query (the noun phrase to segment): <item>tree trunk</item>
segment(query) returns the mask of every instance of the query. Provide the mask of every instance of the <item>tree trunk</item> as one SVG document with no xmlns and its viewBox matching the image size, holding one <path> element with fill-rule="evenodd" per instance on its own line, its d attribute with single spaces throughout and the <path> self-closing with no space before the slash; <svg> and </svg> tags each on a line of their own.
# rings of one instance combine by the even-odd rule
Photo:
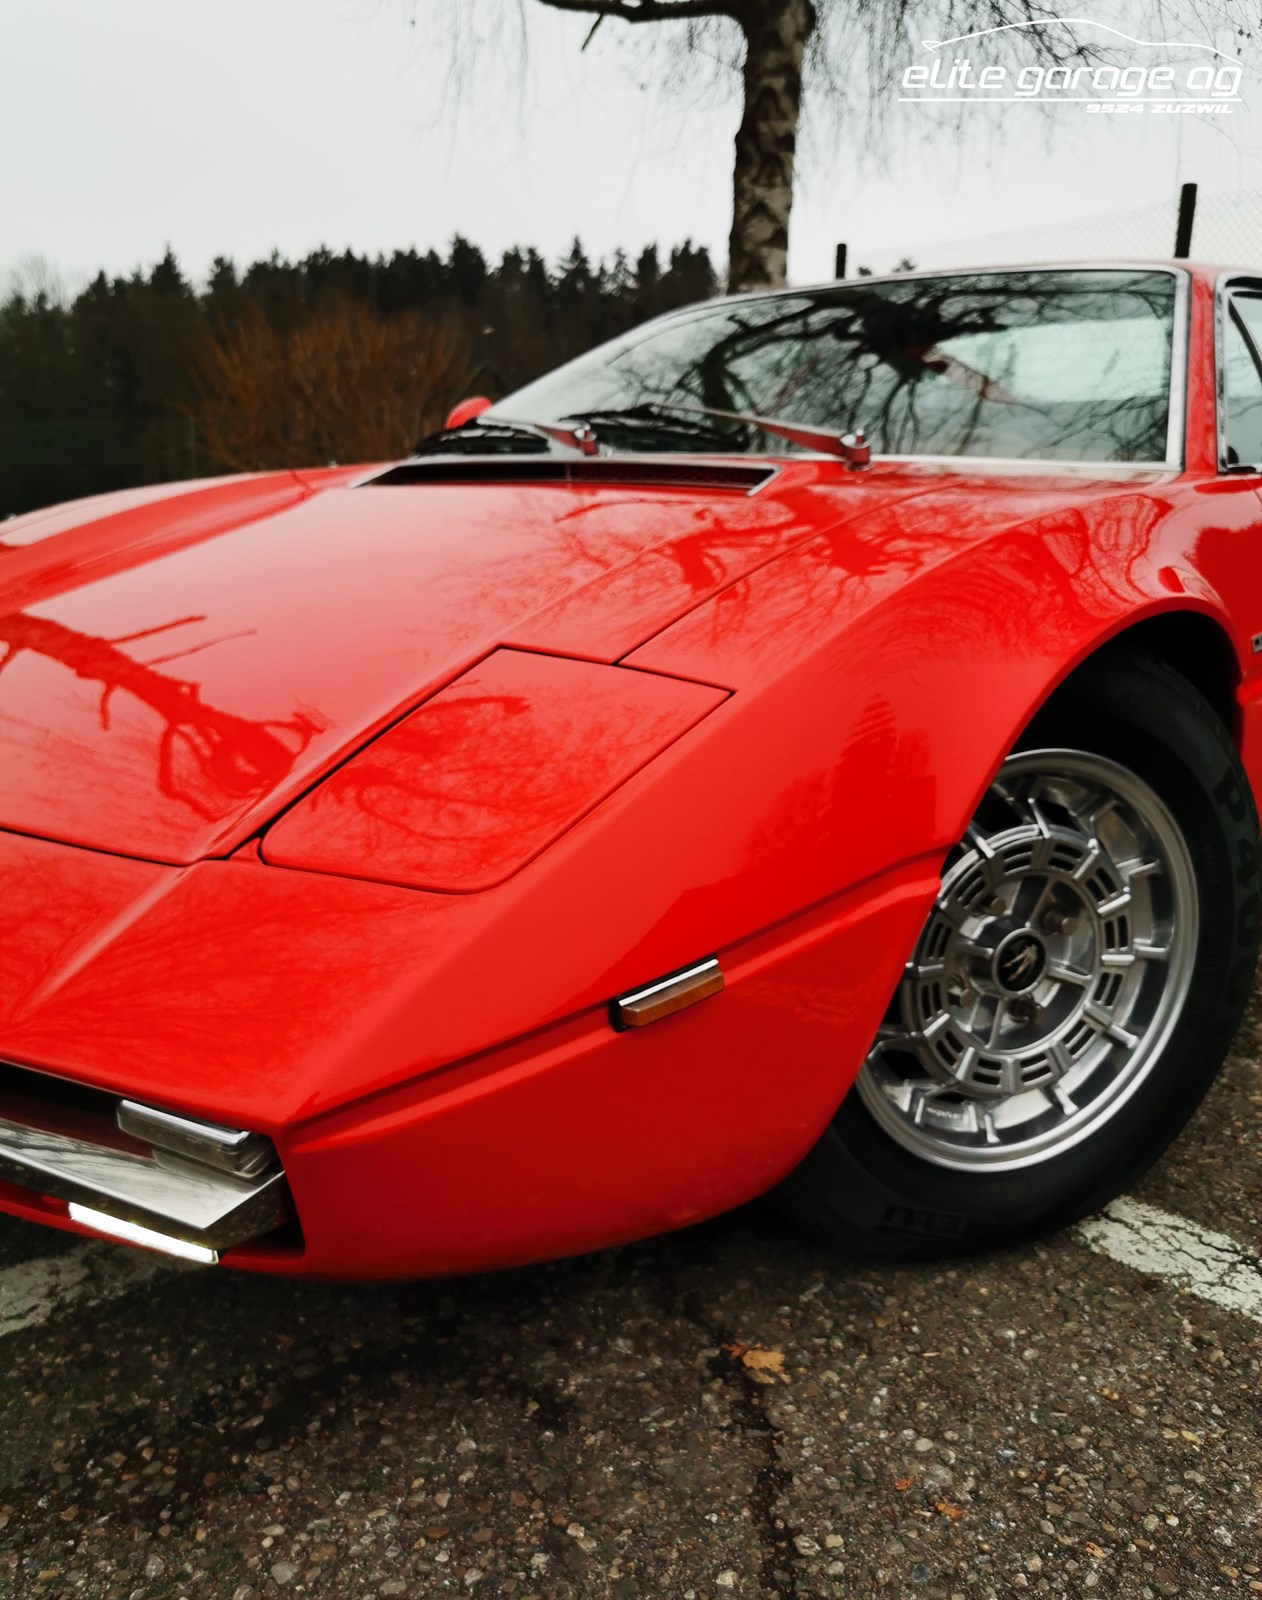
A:
<svg viewBox="0 0 1262 1600">
<path fill-rule="evenodd" d="M 733 291 L 779 286 L 785 282 L 789 220 L 792 207 L 795 151 L 802 96 L 803 58 L 817 19 L 812 0 L 749 0 L 738 16 L 747 41 L 744 68 L 744 114 L 736 137 L 733 188 L 733 219 L 729 251 L 729 288 Z"/>
</svg>

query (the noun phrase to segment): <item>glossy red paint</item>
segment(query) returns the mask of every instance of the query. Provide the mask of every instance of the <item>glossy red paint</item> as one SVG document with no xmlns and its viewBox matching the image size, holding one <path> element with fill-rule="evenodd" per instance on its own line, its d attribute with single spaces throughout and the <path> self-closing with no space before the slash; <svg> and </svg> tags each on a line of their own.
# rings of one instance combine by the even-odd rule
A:
<svg viewBox="0 0 1262 1600">
<path fill-rule="evenodd" d="M 445 421 L 445 427 L 449 430 L 457 429 L 472 421 L 491 408 L 492 402 L 487 396 L 474 396 L 460 402 L 451 409 Z"/>
<path fill-rule="evenodd" d="M 238 1265 L 303 1274 L 385 1276 L 473 1269 L 585 1249 L 684 1223 L 754 1196 L 803 1156 L 847 1091 L 935 889 L 939 864 L 1012 741 L 1056 684 L 1109 638 L 1158 614 L 1193 613 L 1221 635 L 1234 668 L 1241 752 L 1262 793 L 1262 677 L 1249 640 L 1262 629 L 1262 503 L 1257 478 L 1216 474 L 1212 271 L 1192 270 L 1185 469 L 1145 472 L 878 461 L 867 471 L 791 456 L 759 492 L 584 482 L 376 486 L 345 475 L 273 476 L 61 509 L 0 529 L 0 890 L 15 937 L 0 943 L 0 1058 L 275 1137 L 295 1196 L 303 1247 L 242 1249 Z M 728 978 L 724 993 L 642 1031 L 614 1034 L 606 1013 L 611 996 L 716 952 Z M 64 1223 L 61 1207 L 0 1186 L 0 1209 Z"/>
<path fill-rule="evenodd" d="M 82 526 L 61 526 L 16 553 L 11 593 L 8 556 L 0 578 L 0 643 L 7 649 L 0 686 L 6 757 L 0 768 L 0 827 L 180 865 L 229 852 L 363 744 L 503 643 L 612 662 L 692 605 L 802 536 L 800 518 L 821 469 L 812 464 L 783 475 L 784 489 L 760 496 L 557 485 L 328 486 L 318 493 L 297 482 L 228 484 L 132 509 L 126 519 L 89 517 Z M 73 781 L 86 769 L 94 774 L 91 788 Z"/>
<path fill-rule="evenodd" d="M 433 697 L 336 772 L 267 831 L 262 854 L 268 863 L 434 890 L 465 893 L 492 887 L 518 870 L 726 698 L 723 691 L 643 672 L 512 650 L 499 650 Z"/>
</svg>

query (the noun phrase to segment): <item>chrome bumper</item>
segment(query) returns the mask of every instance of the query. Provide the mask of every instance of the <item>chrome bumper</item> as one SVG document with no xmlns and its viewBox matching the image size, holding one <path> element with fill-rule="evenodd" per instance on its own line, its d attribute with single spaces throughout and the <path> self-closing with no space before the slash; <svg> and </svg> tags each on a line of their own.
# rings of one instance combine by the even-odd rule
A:
<svg viewBox="0 0 1262 1600">
<path fill-rule="evenodd" d="M 262 1136 L 220 1127 L 89 1091 L 70 1091 L 68 1100 L 60 1098 L 57 1080 L 5 1066 L 0 1092 L 0 1178 L 41 1195 L 67 1201 L 101 1232 L 112 1232 L 110 1222 L 123 1224 L 116 1233 L 158 1247 L 195 1246 L 196 1259 L 215 1261 L 219 1252 L 270 1232 L 290 1216 L 288 1189 L 273 1145 Z"/>
</svg>

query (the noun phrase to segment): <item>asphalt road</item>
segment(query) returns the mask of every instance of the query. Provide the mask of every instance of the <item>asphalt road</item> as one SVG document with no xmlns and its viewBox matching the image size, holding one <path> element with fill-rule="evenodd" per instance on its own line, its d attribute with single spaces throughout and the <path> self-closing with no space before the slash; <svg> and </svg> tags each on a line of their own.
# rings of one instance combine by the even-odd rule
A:
<svg viewBox="0 0 1262 1600">
<path fill-rule="evenodd" d="M 1178 1248 L 1128 1266 L 1122 1219 L 1108 1239 L 1078 1231 L 1025 1251 L 949 1268 L 858 1269 L 830 1257 L 757 1207 L 668 1239 L 543 1268 L 441 1284 L 343 1290 L 201 1271 L 0 1221 L 0 1596 L 179 1597 L 506 1595 L 552 1597 L 892 1596 L 944 1600 L 1050 1594 L 1118 1599 L 1262 1594 L 1262 1082 L 1254 1014 L 1211 1101 L 1135 1197 L 1184 1224 L 1236 1242 L 1219 1304 L 1181 1286 Z"/>
</svg>

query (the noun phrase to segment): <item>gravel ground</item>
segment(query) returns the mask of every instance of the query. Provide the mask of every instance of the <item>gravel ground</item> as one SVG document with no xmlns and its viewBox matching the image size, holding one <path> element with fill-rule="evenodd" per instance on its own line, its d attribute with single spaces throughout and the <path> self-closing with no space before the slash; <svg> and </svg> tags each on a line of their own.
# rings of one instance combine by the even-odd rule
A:
<svg viewBox="0 0 1262 1600">
<path fill-rule="evenodd" d="M 243 1599 L 304 1594 L 349 1600 L 448 1593 L 553 1597 L 968 1597 L 1050 1594 L 1114 1599 L 1262 1594 L 1262 1325 L 1090 1251 L 1077 1235 L 953 1268 L 855 1268 L 828 1256 L 760 1208 L 667 1239 L 547 1267 L 440 1284 L 347 1290 L 178 1268 L 0 1219 L 0 1285 L 52 1278 L 43 1321 L 0 1337 L 0 1595 Z M 1262 1252 L 1262 1071 L 1255 1056 L 1254 1019 L 1206 1108 L 1136 1196 Z"/>
</svg>

